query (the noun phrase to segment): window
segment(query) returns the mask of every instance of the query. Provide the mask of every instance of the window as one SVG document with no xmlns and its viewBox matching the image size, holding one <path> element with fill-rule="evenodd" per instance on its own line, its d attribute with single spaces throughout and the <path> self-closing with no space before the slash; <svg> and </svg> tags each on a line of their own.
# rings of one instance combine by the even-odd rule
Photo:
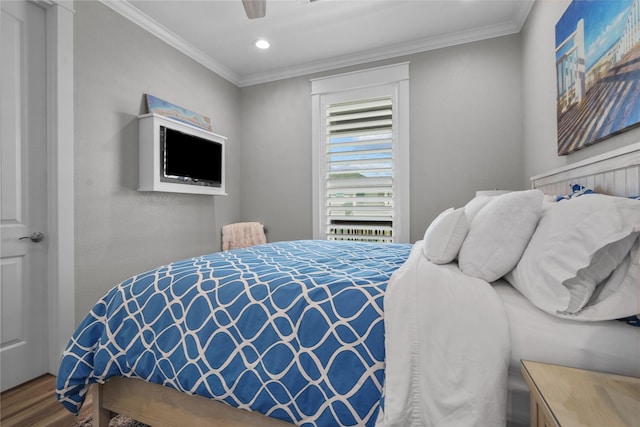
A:
<svg viewBox="0 0 640 427">
<path fill-rule="evenodd" d="M 313 173 L 314 239 L 387 242 L 409 242 L 408 85 L 408 63 L 313 80 L 312 84 L 314 145 Z"/>
<path fill-rule="evenodd" d="M 326 121 L 324 176 L 325 180 L 326 238 L 330 240 L 368 240 L 391 242 L 393 237 L 393 169 L 392 98 L 387 97 L 375 99 L 362 100 L 328 105 L 325 109 Z"/>
</svg>

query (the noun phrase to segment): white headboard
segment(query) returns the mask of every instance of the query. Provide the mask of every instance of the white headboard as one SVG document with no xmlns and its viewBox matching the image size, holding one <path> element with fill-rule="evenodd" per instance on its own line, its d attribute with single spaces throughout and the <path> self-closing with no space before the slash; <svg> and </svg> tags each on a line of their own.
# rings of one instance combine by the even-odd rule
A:
<svg viewBox="0 0 640 427">
<path fill-rule="evenodd" d="M 556 195 L 568 193 L 571 184 L 581 184 L 599 193 L 628 197 L 640 195 L 640 142 L 594 157 L 559 168 L 549 172 L 531 177 L 532 188 L 538 188 L 546 194 Z"/>
</svg>

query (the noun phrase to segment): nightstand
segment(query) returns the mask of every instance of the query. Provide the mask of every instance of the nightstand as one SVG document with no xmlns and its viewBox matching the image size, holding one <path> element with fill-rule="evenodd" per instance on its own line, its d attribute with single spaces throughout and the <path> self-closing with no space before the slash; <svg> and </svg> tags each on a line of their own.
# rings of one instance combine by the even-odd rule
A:
<svg viewBox="0 0 640 427">
<path fill-rule="evenodd" d="M 617 426 L 630 427 L 640 427 L 640 378 L 628 377 L 523 360 L 521 362 L 523 375 L 531 392 L 531 427 L 572 427 L 576 426 L 611 427 Z"/>
</svg>

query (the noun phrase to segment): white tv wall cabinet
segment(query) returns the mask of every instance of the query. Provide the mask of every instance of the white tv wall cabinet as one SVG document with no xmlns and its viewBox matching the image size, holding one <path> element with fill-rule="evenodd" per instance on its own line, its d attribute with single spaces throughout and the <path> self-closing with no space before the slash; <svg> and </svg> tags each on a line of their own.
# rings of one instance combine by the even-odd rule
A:
<svg viewBox="0 0 640 427">
<path fill-rule="evenodd" d="M 139 191 L 153 191 L 212 195 L 226 195 L 225 188 L 225 145 L 227 138 L 219 135 L 174 119 L 154 114 L 138 115 L 139 125 L 139 154 L 140 158 L 139 181 Z M 171 163 L 177 157 L 174 153 L 178 153 L 182 169 L 188 169 L 185 173 L 168 170 Z M 175 136 L 174 144 L 175 150 L 165 150 L 165 139 L 170 134 Z M 215 177 L 204 176 L 200 179 L 202 175 L 211 175 Z M 175 145 L 178 141 L 182 145 Z"/>
</svg>

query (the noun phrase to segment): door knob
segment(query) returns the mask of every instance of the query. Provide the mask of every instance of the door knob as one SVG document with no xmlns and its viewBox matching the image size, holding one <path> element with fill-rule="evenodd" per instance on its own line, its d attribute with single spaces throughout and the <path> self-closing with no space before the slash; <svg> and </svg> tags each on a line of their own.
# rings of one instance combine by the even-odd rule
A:
<svg viewBox="0 0 640 427">
<path fill-rule="evenodd" d="M 19 238 L 19 240 L 28 239 L 32 240 L 31 241 L 36 243 L 42 241 L 45 237 L 45 235 L 41 232 L 35 232 L 28 236 L 24 236 Z"/>
</svg>

